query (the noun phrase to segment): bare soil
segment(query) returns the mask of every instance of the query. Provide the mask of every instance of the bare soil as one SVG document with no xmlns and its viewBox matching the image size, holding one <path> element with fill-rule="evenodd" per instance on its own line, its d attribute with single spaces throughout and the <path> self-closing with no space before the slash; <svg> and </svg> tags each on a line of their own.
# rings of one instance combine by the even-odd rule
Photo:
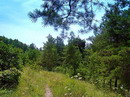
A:
<svg viewBox="0 0 130 97">
<path fill-rule="evenodd" d="M 52 93 L 49 87 L 48 86 L 47 84 L 46 86 L 46 90 L 45 97 L 53 97 Z"/>
</svg>

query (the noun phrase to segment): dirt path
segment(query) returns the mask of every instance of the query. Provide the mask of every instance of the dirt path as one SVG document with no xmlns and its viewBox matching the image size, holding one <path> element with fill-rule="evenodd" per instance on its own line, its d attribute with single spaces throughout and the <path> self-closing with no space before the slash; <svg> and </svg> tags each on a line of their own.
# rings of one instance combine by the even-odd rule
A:
<svg viewBox="0 0 130 97">
<path fill-rule="evenodd" d="M 46 86 L 46 90 L 45 97 L 53 97 L 52 93 L 49 87 L 48 86 L 47 84 Z"/>
</svg>

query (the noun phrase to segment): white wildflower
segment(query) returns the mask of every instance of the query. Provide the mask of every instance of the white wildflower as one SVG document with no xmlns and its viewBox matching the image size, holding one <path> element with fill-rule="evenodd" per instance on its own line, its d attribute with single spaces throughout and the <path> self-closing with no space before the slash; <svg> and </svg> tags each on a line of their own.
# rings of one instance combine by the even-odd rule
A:
<svg viewBox="0 0 130 97">
<path fill-rule="evenodd" d="M 67 86 L 64 88 L 67 89 Z"/>
<path fill-rule="evenodd" d="M 79 76 L 77 75 L 73 76 L 76 78 Z"/>
<path fill-rule="evenodd" d="M 73 79 L 73 76 L 70 78 Z"/>
<path fill-rule="evenodd" d="M 123 89 L 123 85 L 119 88 Z"/>
<path fill-rule="evenodd" d="M 67 96 L 67 93 L 65 93 L 65 96 Z"/>
<path fill-rule="evenodd" d="M 79 77 L 79 80 L 83 79 L 81 78 L 83 77 Z"/>
<path fill-rule="evenodd" d="M 78 76 L 80 76 L 80 73 L 77 73 Z"/>
<path fill-rule="evenodd" d="M 70 91 L 70 88 L 68 88 L 68 91 Z"/>
</svg>

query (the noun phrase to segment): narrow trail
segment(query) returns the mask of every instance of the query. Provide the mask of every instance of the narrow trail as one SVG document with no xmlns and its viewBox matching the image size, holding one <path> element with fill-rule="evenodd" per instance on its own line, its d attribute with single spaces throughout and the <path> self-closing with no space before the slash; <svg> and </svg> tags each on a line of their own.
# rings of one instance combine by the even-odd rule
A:
<svg viewBox="0 0 130 97">
<path fill-rule="evenodd" d="M 45 97 L 53 97 L 52 93 L 49 87 L 48 86 L 47 84 L 46 86 L 46 90 Z"/>
</svg>

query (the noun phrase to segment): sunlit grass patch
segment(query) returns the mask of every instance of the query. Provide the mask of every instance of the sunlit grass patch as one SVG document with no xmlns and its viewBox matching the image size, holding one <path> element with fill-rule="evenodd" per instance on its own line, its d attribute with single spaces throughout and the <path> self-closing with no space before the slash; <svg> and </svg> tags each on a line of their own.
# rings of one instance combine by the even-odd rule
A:
<svg viewBox="0 0 130 97">
<path fill-rule="evenodd" d="M 17 87 L 15 91 L 0 90 L 0 97 L 44 97 L 45 95 L 46 85 L 48 85 L 53 95 L 53 97 L 122 97 L 117 94 L 100 89 L 97 89 L 94 85 L 87 82 L 76 79 L 69 78 L 69 77 L 63 74 L 55 73 L 56 72 L 51 72 L 40 70 L 36 70 L 30 68 L 30 67 L 26 67 L 23 69 L 23 73 L 22 73 L 19 81 L 19 85 Z M 3 96 L 1 96 L 2 94 L 3 92 Z"/>
<path fill-rule="evenodd" d="M 45 91 L 45 83 L 44 76 L 41 76 L 43 75 L 39 72 L 41 71 L 30 69 L 32 68 L 27 67 L 25 68 L 24 69 L 24 70 L 19 82 L 19 84 L 16 90 L 12 95 L 14 97 L 42 97 L 44 95 Z"/>
</svg>

